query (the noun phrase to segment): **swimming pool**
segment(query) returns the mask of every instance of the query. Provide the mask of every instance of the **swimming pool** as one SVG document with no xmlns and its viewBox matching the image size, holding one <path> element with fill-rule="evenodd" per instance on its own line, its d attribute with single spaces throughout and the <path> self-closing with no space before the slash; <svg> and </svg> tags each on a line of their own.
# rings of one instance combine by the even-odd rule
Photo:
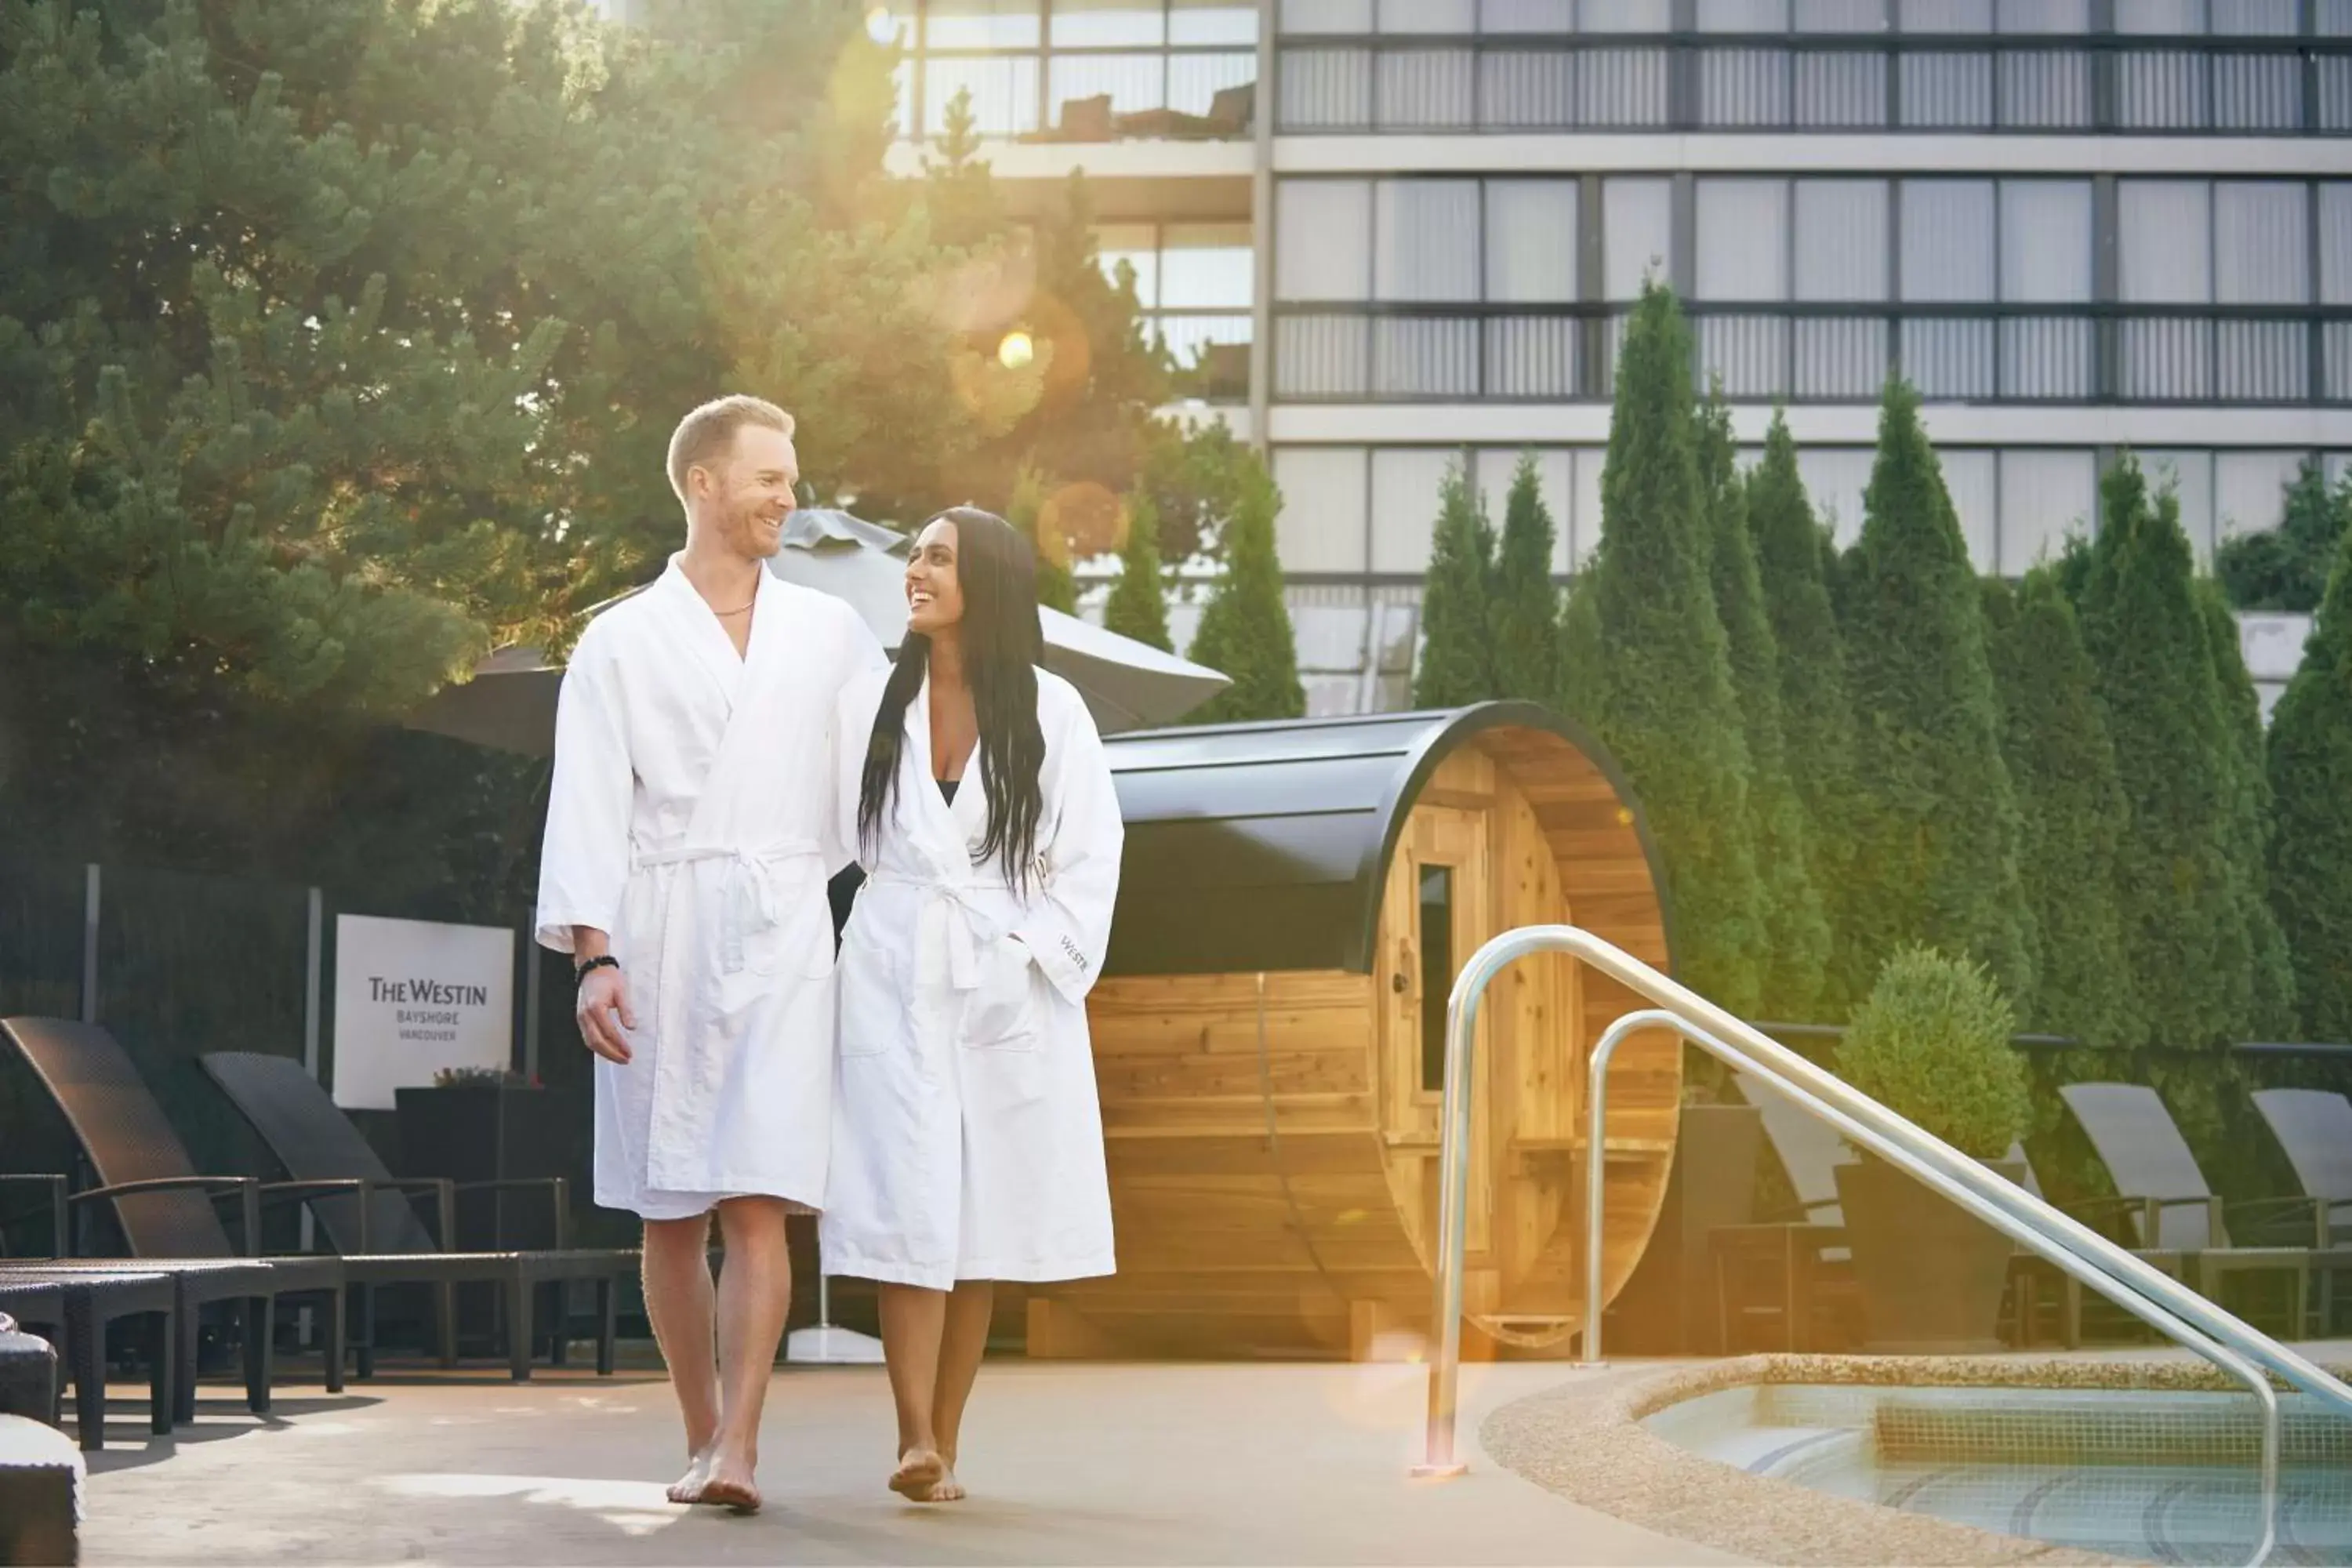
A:
<svg viewBox="0 0 2352 1568">
<path fill-rule="evenodd" d="M 1923 1387 L 1743 1384 L 1670 1405 L 1643 1418 L 1642 1426 L 1669 1443 L 1751 1474 L 1853 1500 L 2077 1549 L 2164 1564 L 2242 1563 L 2259 1535 L 2259 1425 L 2249 1395 L 2164 1390 Z M 2275 1563 L 2352 1566 L 2352 1424 L 2301 1395 L 2282 1395 L 2283 1447 Z"/>
</svg>

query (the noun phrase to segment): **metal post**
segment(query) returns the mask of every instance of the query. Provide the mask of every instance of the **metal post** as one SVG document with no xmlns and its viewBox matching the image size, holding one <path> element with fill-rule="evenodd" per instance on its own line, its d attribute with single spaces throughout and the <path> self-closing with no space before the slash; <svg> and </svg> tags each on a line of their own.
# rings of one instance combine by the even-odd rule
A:
<svg viewBox="0 0 2352 1568">
<path fill-rule="evenodd" d="M 523 1032 L 521 1069 L 526 1081 L 536 1082 L 539 1073 L 539 1053 L 542 1006 L 541 992 L 541 965 L 535 928 L 527 928 L 522 934 L 520 980 L 523 989 Z"/>
<path fill-rule="evenodd" d="M 80 1021 L 92 1026 L 98 1023 L 99 949 L 101 894 L 101 872 L 100 865 L 94 862 L 86 864 L 84 921 L 80 1005 Z"/>
<path fill-rule="evenodd" d="M 1498 962 L 1483 965 L 1475 959 L 1458 977 L 1448 1004 L 1445 1067 L 1442 1109 L 1440 1224 L 1433 1328 L 1439 1340 L 1429 1386 L 1427 1440 L 1423 1462 L 1412 1469 L 1415 1477 L 1448 1479 L 1466 1471 L 1454 1454 L 1463 1289 L 1461 1258 L 1466 1227 L 1466 1156 L 1470 1130 L 1469 1102 L 1475 1011 L 1490 973 L 1502 966 Z"/>
<path fill-rule="evenodd" d="M 318 887 L 308 889 L 303 1041 L 303 1059 L 306 1071 L 315 1079 L 320 1079 L 322 1065 L 320 1050 L 323 945 L 323 893 Z"/>
<path fill-rule="evenodd" d="M 303 1045 L 303 1062 L 307 1073 L 316 1080 L 321 1081 L 321 1007 L 323 952 L 323 890 L 314 886 L 307 889 L 307 901 Z M 306 1203 L 299 1209 L 299 1247 L 307 1254 L 314 1247 L 314 1218 L 310 1205 Z M 302 1342 L 310 1343 L 309 1307 L 301 1308 Z"/>
<path fill-rule="evenodd" d="M 1269 437 L 1274 344 L 1273 303 L 1276 276 L 1273 153 L 1278 68 L 1276 43 L 1278 15 L 1276 0 L 1260 0 L 1256 52 L 1258 74 L 1253 99 L 1252 241 L 1253 254 L 1252 349 L 1248 389 L 1249 425 L 1248 444 L 1271 463 Z"/>
</svg>

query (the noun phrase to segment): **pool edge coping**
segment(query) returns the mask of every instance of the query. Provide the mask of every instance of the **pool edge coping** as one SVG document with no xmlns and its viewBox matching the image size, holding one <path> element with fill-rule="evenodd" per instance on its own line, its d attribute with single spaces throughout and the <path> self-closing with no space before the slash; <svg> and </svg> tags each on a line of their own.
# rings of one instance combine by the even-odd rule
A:
<svg viewBox="0 0 2352 1568">
<path fill-rule="evenodd" d="M 1769 1353 L 1589 1373 L 1498 1407 L 1480 1424 L 1479 1445 L 1502 1467 L 1570 1500 L 1684 1541 L 1792 1568 L 1864 1568 L 1873 1565 L 2108 1564 L 2130 1561 L 1814 1491 L 1791 1482 L 1755 1475 L 1685 1449 L 1641 1426 L 1644 1418 L 1672 1405 L 1746 1384 L 2212 1391 L 2242 1386 L 2205 1363 L 2153 1356 L 2081 1357 L 2021 1354 L 1977 1357 L 1887 1357 L 1795 1353 Z"/>
</svg>

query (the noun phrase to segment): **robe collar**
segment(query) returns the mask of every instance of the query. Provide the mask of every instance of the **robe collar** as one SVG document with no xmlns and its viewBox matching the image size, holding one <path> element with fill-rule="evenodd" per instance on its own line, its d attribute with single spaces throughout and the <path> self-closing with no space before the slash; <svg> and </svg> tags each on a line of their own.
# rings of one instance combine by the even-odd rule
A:
<svg viewBox="0 0 2352 1568">
<path fill-rule="evenodd" d="M 763 567 L 760 572 L 745 651 L 739 656 L 722 621 L 683 573 L 682 553 L 672 555 L 663 574 L 652 586 L 652 595 L 663 603 L 691 658 L 715 682 L 731 710 L 746 676 L 764 662 L 762 656 L 781 642 L 781 633 L 772 625 L 782 613 L 782 583 Z"/>
<path fill-rule="evenodd" d="M 970 876 L 971 854 L 985 835 L 988 804 L 977 744 L 966 763 L 951 806 L 941 795 L 931 750 L 929 715 L 931 680 L 928 671 L 907 714 L 907 756 L 913 779 L 901 781 L 902 794 L 912 793 L 920 798 L 916 823 L 942 875 Z M 949 864 L 944 851 L 950 846 L 961 846 L 961 868 Z"/>
</svg>

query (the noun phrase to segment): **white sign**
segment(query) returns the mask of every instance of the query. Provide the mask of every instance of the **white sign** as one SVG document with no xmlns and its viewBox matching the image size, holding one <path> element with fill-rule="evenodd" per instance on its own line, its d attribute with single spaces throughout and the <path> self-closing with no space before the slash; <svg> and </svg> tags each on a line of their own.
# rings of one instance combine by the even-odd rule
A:
<svg viewBox="0 0 2352 1568">
<path fill-rule="evenodd" d="M 396 1088 L 430 1086 L 439 1069 L 453 1068 L 509 1068 L 512 1064 L 513 931 L 504 929 L 341 914 L 337 921 L 332 1098 L 346 1109 L 392 1110 Z"/>
</svg>

